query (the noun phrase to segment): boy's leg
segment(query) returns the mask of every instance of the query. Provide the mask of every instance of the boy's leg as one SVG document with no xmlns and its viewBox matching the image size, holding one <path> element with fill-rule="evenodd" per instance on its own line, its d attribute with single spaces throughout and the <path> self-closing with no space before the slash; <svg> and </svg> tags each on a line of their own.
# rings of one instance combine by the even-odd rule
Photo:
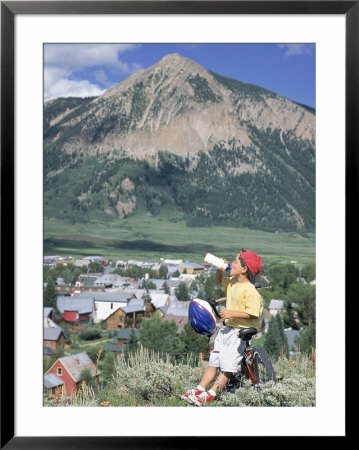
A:
<svg viewBox="0 0 359 450">
<path fill-rule="evenodd" d="M 208 366 L 199 384 L 199 385 L 205 389 L 206 389 L 208 385 L 212 382 L 216 375 L 217 371 L 217 367 Z"/>
<path fill-rule="evenodd" d="M 224 388 L 227 384 L 229 380 L 233 374 L 230 372 L 223 372 L 221 371 L 218 376 L 216 380 L 211 388 L 211 390 L 217 393 L 219 389 L 220 390 Z"/>
</svg>

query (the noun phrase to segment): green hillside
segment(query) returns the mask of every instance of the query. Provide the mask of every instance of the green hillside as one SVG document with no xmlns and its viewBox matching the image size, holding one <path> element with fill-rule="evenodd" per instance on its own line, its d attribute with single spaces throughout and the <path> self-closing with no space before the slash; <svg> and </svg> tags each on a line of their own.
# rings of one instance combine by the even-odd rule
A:
<svg viewBox="0 0 359 450">
<path fill-rule="evenodd" d="M 159 152 L 157 165 L 144 161 L 132 159 L 123 154 L 103 155 L 72 159 L 67 153 L 67 168 L 54 174 L 65 162 L 63 157 L 52 158 L 52 152 L 46 153 L 44 192 L 44 205 L 45 217 L 84 223 L 96 220 L 110 222 L 135 211 L 153 215 L 169 210 L 181 212 L 192 226 L 221 225 L 225 226 L 248 227 L 270 231 L 289 231 L 299 229 L 312 232 L 315 226 L 315 190 L 314 163 L 303 158 L 299 145 L 292 139 L 293 155 L 290 166 L 284 163 L 288 157 L 283 153 L 276 151 L 275 144 L 279 137 L 269 133 L 258 137 L 258 145 L 262 146 L 265 161 L 259 164 L 255 152 L 247 148 L 245 152 L 232 141 L 231 148 L 218 145 L 209 154 L 202 152 L 196 158 L 194 168 L 190 168 L 193 162 L 191 157 L 181 157 L 165 152 Z M 296 205 L 297 214 L 303 218 L 303 223 L 298 223 L 290 205 Z M 241 164 L 252 165 L 253 172 L 240 172 Z M 122 215 L 117 208 L 123 204 L 127 206 Z M 268 169 L 263 170 L 260 165 L 265 163 Z M 278 160 L 284 161 L 281 165 L 276 164 Z M 132 185 L 130 190 L 124 183 Z"/>
</svg>

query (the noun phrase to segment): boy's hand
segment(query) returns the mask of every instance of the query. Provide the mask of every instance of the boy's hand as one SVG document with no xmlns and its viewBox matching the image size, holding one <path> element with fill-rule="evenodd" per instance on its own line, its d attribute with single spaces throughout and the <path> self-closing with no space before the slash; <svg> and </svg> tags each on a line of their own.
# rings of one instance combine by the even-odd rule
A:
<svg viewBox="0 0 359 450">
<path fill-rule="evenodd" d="M 229 263 L 228 260 L 222 257 L 221 258 L 227 265 Z M 223 268 L 217 270 L 221 270 L 219 271 L 223 272 L 226 270 Z"/>
<path fill-rule="evenodd" d="M 233 311 L 225 309 L 220 311 L 220 315 L 222 319 L 229 319 L 233 317 Z"/>
</svg>

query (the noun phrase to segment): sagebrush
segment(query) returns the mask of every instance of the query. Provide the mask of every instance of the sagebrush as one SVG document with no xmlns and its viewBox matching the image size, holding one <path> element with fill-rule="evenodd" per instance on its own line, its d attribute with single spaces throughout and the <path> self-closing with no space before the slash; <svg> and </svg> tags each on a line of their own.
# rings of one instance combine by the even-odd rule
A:
<svg viewBox="0 0 359 450">
<path fill-rule="evenodd" d="M 116 365 L 116 372 L 111 381 L 105 385 L 94 388 L 83 383 L 78 391 L 66 402 L 51 400 L 45 402 L 45 406 L 122 406 L 168 406 L 193 407 L 180 399 L 180 395 L 198 384 L 205 370 L 205 366 L 202 361 L 198 363 L 190 357 L 186 358 L 186 363 L 180 362 L 172 362 L 168 356 L 149 351 L 142 347 L 128 358 L 121 358 Z M 242 407 L 246 406 L 257 407 L 269 406 L 290 407 L 307 407 L 316 405 L 315 374 L 315 360 L 306 354 L 294 360 L 281 356 L 274 364 L 275 370 L 283 376 L 283 380 L 276 382 L 269 382 L 257 390 L 247 381 L 233 393 L 224 391 L 218 395 L 217 400 L 206 407 L 227 406 Z"/>
</svg>

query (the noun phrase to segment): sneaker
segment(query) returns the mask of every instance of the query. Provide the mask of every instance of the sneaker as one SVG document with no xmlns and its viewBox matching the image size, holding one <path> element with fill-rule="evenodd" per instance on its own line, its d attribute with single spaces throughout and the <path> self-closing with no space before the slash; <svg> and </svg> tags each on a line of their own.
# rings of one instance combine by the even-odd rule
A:
<svg viewBox="0 0 359 450">
<path fill-rule="evenodd" d="M 212 395 L 208 392 L 202 392 L 202 393 L 194 395 L 193 394 L 189 396 L 192 402 L 198 406 L 202 406 L 211 402 L 215 397 L 216 396 Z"/>
<path fill-rule="evenodd" d="M 194 389 L 189 390 L 183 395 L 181 395 L 181 399 L 182 399 L 188 402 L 189 403 L 193 403 L 192 399 L 189 397 L 194 396 L 195 396 L 199 395 L 204 392 L 196 388 Z"/>
</svg>

